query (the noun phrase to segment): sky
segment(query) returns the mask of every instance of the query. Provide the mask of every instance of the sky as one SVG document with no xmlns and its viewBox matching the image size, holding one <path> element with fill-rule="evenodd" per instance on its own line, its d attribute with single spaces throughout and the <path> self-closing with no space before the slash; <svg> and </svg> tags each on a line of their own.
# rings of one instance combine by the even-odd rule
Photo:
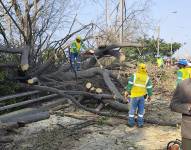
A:
<svg viewBox="0 0 191 150">
<path fill-rule="evenodd" d="M 191 6 L 191 1 L 189 0 L 153 0 L 153 4 L 151 10 L 152 15 L 155 20 L 158 20 L 160 27 L 160 37 L 164 39 L 169 42 L 174 41 L 182 43 L 184 46 L 178 51 L 176 55 L 181 55 L 190 54 L 191 56 Z M 172 12 L 176 12 L 177 13 L 172 13 Z"/>
<path fill-rule="evenodd" d="M 152 0 L 149 11 L 149 15 L 152 19 L 154 24 L 160 26 L 160 38 L 161 38 L 168 42 L 178 42 L 182 43 L 183 46 L 177 54 L 179 55 L 182 54 L 188 54 L 188 52 L 191 56 L 191 0 Z M 85 23 L 83 24 L 88 23 L 91 21 L 96 20 L 100 21 L 104 19 L 105 19 L 104 12 L 105 4 L 105 0 L 94 0 L 95 2 L 93 5 L 90 1 L 86 1 L 86 3 L 80 7 L 76 11 L 80 16 L 79 21 Z M 109 0 L 110 6 L 110 12 L 115 7 L 111 4 L 113 4 L 119 0 Z M 147 35 L 156 37 L 156 32 L 157 31 L 153 30 L 147 33 L 149 34 Z M 129 3 L 129 5 L 136 1 L 145 1 L 143 0 L 126 0 L 127 6 Z"/>
</svg>

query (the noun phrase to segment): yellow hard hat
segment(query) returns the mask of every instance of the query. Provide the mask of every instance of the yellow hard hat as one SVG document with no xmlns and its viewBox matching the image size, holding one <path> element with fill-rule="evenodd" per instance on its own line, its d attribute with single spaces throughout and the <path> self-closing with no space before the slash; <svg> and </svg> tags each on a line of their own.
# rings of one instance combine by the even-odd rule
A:
<svg viewBox="0 0 191 150">
<path fill-rule="evenodd" d="M 146 73 L 147 72 L 146 65 L 147 64 L 141 63 L 139 64 L 138 65 L 138 72 L 142 73 Z"/>
<path fill-rule="evenodd" d="M 81 40 L 81 38 L 82 37 L 78 36 L 77 35 L 76 40 Z"/>
</svg>

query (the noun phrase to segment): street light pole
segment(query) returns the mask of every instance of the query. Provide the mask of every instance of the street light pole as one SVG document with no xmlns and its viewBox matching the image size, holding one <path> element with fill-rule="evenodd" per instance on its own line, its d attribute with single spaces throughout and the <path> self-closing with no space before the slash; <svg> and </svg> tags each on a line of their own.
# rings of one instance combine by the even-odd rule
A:
<svg viewBox="0 0 191 150">
<path fill-rule="evenodd" d="M 161 55 L 160 54 L 160 25 L 158 25 L 157 32 L 158 36 L 157 34 L 157 56 Z M 167 16 L 167 17 L 171 14 L 176 14 L 178 12 L 176 11 L 172 11 L 174 12 L 170 12 Z M 172 50 L 171 53 L 172 54 Z M 171 55 L 171 56 L 172 56 L 173 55 Z"/>
<path fill-rule="evenodd" d="M 158 33 L 157 38 L 157 56 L 161 55 L 160 54 L 159 49 L 160 51 L 160 26 L 158 26 L 157 31 L 157 35 Z"/>
</svg>

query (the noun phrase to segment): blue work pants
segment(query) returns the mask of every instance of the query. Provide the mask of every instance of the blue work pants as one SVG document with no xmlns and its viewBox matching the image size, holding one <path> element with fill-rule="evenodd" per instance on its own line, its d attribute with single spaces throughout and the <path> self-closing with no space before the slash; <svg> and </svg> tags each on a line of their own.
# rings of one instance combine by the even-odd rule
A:
<svg viewBox="0 0 191 150">
<path fill-rule="evenodd" d="M 130 103 L 129 118 L 128 120 L 129 126 L 133 126 L 135 125 L 135 121 L 134 116 L 137 109 L 138 109 L 138 115 L 137 122 L 138 126 L 142 126 L 144 122 L 143 118 L 144 114 L 144 105 L 145 101 L 144 96 L 140 97 L 131 98 Z"/>
<path fill-rule="evenodd" d="M 80 66 L 81 60 L 80 62 L 80 57 L 79 53 L 70 53 L 70 61 L 72 66 L 75 71 L 79 71 L 80 70 Z"/>
</svg>

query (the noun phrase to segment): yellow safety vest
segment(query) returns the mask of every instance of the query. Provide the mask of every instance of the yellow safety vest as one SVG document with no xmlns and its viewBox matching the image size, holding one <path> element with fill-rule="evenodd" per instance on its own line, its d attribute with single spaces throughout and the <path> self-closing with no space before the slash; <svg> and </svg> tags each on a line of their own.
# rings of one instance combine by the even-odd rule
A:
<svg viewBox="0 0 191 150">
<path fill-rule="evenodd" d="M 146 95 L 147 91 L 146 90 L 146 86 L 149 80 L 149 79 L 148 75 L 144 73 L 145 74 L 139 73 L 135 73 L 134 76 L 133 86 L 132 88 L 130 97 L 132 98 L 136 97 L 140 97 Z"/>
<path fill-rule="evenodd" d="M 178 70 L 181 72 L 182 72 L 182 80 L 184 80 L 188 78 L 189 78 L 189 72 L 187 68 L 183 68 Z"/>
<path fill-rule="evenodd" d="M 71 47 L 70 51 L 73 53 L 79 53 L 81 48 L 81 43 L 79 43 L 75 41 L 73 41 L 71 45 Z"/>
<path fill-rule="evenodd" d="M 162 58 L 158 58 L 157 61 L 158 68 L 159 66 L 160 68 L 163 64 L 163 59 Z"/>
</svg>

